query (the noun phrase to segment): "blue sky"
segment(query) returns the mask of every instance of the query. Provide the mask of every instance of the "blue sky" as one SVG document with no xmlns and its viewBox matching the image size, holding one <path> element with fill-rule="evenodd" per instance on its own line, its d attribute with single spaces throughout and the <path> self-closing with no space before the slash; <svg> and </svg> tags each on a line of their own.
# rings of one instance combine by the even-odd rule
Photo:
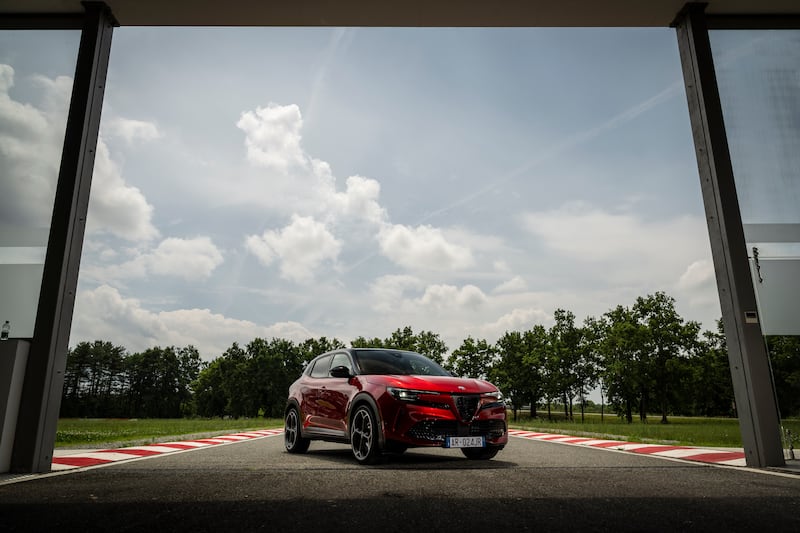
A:
<svg viewBox="0 0 800 533">
<path fill-rule="evenodd" d="M 115 31 L 71 341 L 106 339 L 134 351 L 157 345 L 196 345 L 207 360 L 218 355 L 233 343 L 274 336 L 300 341 L 309 337 L 384 337 L 403 326 L 439 333 L 452 351 L 469 335 L 493 342 L 506 331 L 551 324 L 555 308 L 568 308 L 581 320 L 661 289 L 674 297 L 683 316 L 713 329 L 719 310 L 674 31 L 667 29 L 472 29 L 312 28 L 210 29 L 121 28 Z M 59 151 L 57 135 L 41 136 L 62 124 L 77 35 L 56 35 L 44 46 L 23 33 L 0 35 L 0 141 L 27 135 L 43 137 L 27 150 L 0 154 L 19 195 L 34 204 L 25 163 Z M 58 160 L 36 170 L 44 184 L 53 182 Z"/>
</svg>

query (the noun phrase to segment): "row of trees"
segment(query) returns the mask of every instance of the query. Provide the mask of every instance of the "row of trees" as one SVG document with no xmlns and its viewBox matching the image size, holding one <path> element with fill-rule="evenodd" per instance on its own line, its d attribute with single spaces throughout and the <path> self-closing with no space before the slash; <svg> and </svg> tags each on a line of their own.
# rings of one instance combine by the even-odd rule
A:
<svg viewBox="0 0 800 533">
<path fill-rule="evenodd" d="M 203 366 L 199 353 L 194 347 L 180 348 L 152 348 L 140 353 L 128 354 L 123 346 L 114 346 L 111 342 L 97 340 L 91 343 L 85 342 L 79 344 L 68 353 L 61 407 L 61 416 L 67 417 L 142 418 L 177 418 L 191 413 L 193 383 L 198 377 Z"/>
<path fill-rule="evenodd" d="M 631 307 L 618 306 L 598 318 L 588 317 L 580 327 L 571 312 L 561 309 L 554 313 L 555 323 L 549 330 L 540 325 L 524 332 L 508 332 L 496 344 L 497 354 L 486 367 L 486 374 L 510 394 L 514 405 L 530 404 L 533 417 L 539 404 L 550 406 L 555 401 L 563 405 L 566 418 L 573 418 L 573 402 L 579 401 L 582 417 L 584 401 L 589 392 L 598 388 L 608 404 L 630 423 L 636 414 L 644 422 L 649 413 L 657 413 L 665 424 L 670 414 L 710 416 L 730 416 L 735 414 L 731 378 L 722 331 L 700 333 L 699 323 L 684 321 L 675 310 L 673 299 L 662 292 L 636 299 Z"/>
<path fill-rule="evenodd" d="M 441 364 L 456 375 L 488 379 L 496 383 L 511 400 L 515 418 L 521 406 L 529 406 L 533 417 L 555 405 L 563 406 L 565 416 L 570 419 L 577 404 L 583 417 L 586 396 L 598 389 L 605 403 L 628 422 L 656 413 L 665 424 L 669 415 L 735 416 L 735 408 L 723 330 L 701 332 L 699 324 L 679 317 L 672 298 L 661 292 L 638 298 L 631 307 L 617 306 L 598 318 L 590 317 L 578 325 L 572 312 L 558 308 L 550 329 L 537 324 L 528 330 L 506 332 L 495 344 L 469 336 L 451 354 L 439 335 L 430 331 L 415 332 L 409 327 L 395 330 L 387 339 L 359 337 L 351 342 L 352 347 L 387 347 L 417 351 Z M 235 343 L 220 356 L 204 364 L 195 348 L 153 348 L 141 353 L 127 354 L 124 348 L 101 341 L 80 344 L 69 352 L 61 416 L 116 417 L 239 416 L 282 416 L 288 386 L 315 355 L 346 345 L 340 341 L 323 337 L 298 343 L 282 339 L 255 339 L 243 347 Z M 784 416 L 800 414 L 800 342 L 797 337 L 768 337 L 778 396 Z"/>
</svg>

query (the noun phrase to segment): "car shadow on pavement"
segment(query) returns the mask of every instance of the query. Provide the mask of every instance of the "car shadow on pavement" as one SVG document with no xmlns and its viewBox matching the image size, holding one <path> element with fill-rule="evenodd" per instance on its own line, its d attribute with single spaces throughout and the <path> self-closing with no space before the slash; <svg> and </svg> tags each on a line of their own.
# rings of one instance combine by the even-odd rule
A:
<svg viewBox="0 0 800 533">
<path fill-rule="evenodd" d="M 413 449 L 401 454 L 393 453 L 385 453 L 375 464 L 361 467 L 357 463 L 348 447 L 337 448 L 314 449 L 312 443 L 312 447 L 305 455 L 310 458 L 315 458 L 340 465 L 352 465 L 352 467 L 407 470 L 421 469 L 428 470 L 488 470 L 514 468 L 519 464 L 502 460 L 502 452 L 498 457 L 491 460 L 470 460 L 462 456 L 458 450 L 426 449 Z"/>
</svg>

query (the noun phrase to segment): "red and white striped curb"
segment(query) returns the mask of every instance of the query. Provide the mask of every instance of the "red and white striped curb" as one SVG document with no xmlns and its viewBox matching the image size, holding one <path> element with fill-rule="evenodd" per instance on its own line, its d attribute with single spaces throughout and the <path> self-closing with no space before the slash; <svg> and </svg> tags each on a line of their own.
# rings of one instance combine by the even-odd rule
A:
<svg viewBox="0 0 800 533">
<path fill-rule="evenodd" d="M 746 466 L 745 455 L 743 451 L 733 451 L 709 449 L 681 446 L 662 445 L 598 439 L 516 430 L 509 430 L 509 435 L 526 439 L 543 441 L 605 449 L 609 449 L 647 455 L 730 466 Z"/>
<path fill-rule="evenodd" d="M 122 461 L 183 451 L 259 438 L 275 436 L 283 433 L 283 429 L 268 429 L 186 441 L 161 443 L 149 445 L 84 452 L 78 450 L 62 451 L 57 450 L 52 462 L 52 472 L 78 468 L 95 466 Z M 645 444 L 621 441 L 597 439 L 510 429 L 508 435 L 519 438 L 613 450 L 646 455 L 731 466 L 746 466 L 745 455 L 742 451 L 730 451 L 678 446 Z"/>
<path fill-rule="evenodd" d="M 58 471 L 84 467 L 96 466 L 115 462 L 165 454 L 218 445 L 273 436 L 283 433 L 283 428 L 238 433 L 216 437 L 177 442 L 171 442 L 115 449 L 109 449 L 83 452 L 79 450 L 60 451 L 56 450 L 52 462 L 52 471 Z"/>
</svg>

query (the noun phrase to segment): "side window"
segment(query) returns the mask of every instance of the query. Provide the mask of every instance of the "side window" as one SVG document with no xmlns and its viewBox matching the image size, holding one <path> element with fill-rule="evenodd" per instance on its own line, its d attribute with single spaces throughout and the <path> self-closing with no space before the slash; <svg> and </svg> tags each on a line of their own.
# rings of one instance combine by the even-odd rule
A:
<svg viewBox="0 0 800 533">
<path fill-rule="evenodd" d="M 330 368 L 333 368 L 339 366 L 344 366 L 348 368 L 351 374 L 353 373 L 352 363 L 351 365 L 350 358 L 344 353 L 336 353 L 333 357 Z"/>
<path fill-rule="evenodd" d="M 321 378 L 328 377 L 329 367 L 330 369 L 331 355 L 322 357 L 315 362 L 310 374 L 311 377 L 316 378 Z"/>
</svg>

